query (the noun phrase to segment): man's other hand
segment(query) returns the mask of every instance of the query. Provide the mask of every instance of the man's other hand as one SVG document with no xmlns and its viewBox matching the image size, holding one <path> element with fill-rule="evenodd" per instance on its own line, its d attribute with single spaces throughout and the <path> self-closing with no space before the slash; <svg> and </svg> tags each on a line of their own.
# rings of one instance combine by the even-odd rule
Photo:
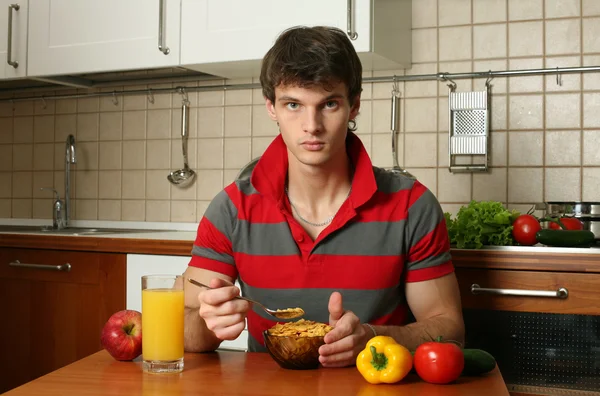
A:
<svg viewBox="0 0 600 396">
<path fill-rule="evenodd" d="M 354 365 L 357 356 L 364 347 L 372 335 L 371 330 L 361 324 L 359 319 L 353 312 L 344 310 L 342 295 L 338 292 L 334 292 L 330 297 L 328 306 L 329 314 L 329 324 L 335 328 L 324 337 L 325 345 L 321 346 L 319 350 L 320 355 L 319 360 L 324 367 L 342 367 Z"/>
</svg>

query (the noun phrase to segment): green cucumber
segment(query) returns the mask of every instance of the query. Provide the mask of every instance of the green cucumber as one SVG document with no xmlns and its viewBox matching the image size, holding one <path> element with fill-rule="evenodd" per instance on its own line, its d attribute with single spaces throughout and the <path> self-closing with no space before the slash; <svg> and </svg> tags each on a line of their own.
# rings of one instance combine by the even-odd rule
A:
<svg viewBox="0 0 600 396">
<path fill-rule="evenodd" d="M 595 243 L 595 236 L 592 231 L 584 230 L 562 230 L 544 229 L 536 232 L 536 238 L 539 243 L 550 246 L 561 247 L 578 247 L 589 246 Z"/>
<path fill-rule="evenodd" d="M 489 353 L 483 350 L 479 349 L 463 349 L 464 361 L 464 367 L 463 371 L 461 375 L 468 376 L 475 376 L 484 374 L 489 372 L 493 370 L 496 366 L 496 361 L 494 357 Z"/>
</svg>

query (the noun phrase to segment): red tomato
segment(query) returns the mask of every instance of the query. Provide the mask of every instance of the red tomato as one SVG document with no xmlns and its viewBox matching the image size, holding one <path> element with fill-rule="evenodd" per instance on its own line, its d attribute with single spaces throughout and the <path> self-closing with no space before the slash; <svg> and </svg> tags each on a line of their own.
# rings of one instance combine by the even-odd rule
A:
<svg viewBox="0 0 600 396">
<path fill-rule="evenodd" d="M 576 218 L 566 217 L 561 217 L 560 220 L 566 228 L 568 230 L 583 230 L 583 224 L 580 220 Z M 558 223 L 553 222 L 549 222 L 549 228 L 552 229 L 562 229 Z"/>
<path fill-rule="evenodd" d="M 532 215 L 528 214 L 524 214 L 517 217 L 517 218 L 513 223 L 513 229 L 512 233 L 515 240 L 520 244 L 529 246 L 533 245 L 537 243 L 536 233 L 541 230 L 541 226 L 537 218 Z"/>
<path fill-rule="evenodd" d="M 464 356 L 460 347 L 453 343 L 447 342 L 426 342 L 418 347 L 415 352 L 414 359 L 414 367 L 420 378 L 427 382 L 437 384 L 446 384 L 455 381 L 462 373 L 464 366 Z"/>
</svg>

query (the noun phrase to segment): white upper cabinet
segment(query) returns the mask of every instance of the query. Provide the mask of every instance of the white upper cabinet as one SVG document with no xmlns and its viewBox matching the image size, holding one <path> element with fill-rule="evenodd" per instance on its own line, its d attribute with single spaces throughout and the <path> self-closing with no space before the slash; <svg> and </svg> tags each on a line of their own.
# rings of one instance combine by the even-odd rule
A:
<svg viewBox="0 0 600 396">
<path fill-rule="evenodd" d="M 411 60 L 411 0 L 313 0 L 293 1 L 271 0 L 182 0 L 181 40 L 181 63 L 184 67 L 224 77 L 246 77 L 259 75 L 260 61 L 282 31 L 290 27 L 300 25 L 312 26 L 321 25 L 335 26 L 348 33 L 356 32 L 356 38 L 352 40 L 366 70 L 410 68 Z"/>
<path fill-rule="evenodd" d="M 30 3 L 29 16 L 29 43 L 28 76 L 49 76 L 65 74 L 84 73 L 176 66 L 180 61 L 180 0 L 35 0 Z M 162 48 L 158 47 L 160 38 Z"/>
<path fill-rule="evenodd" d="M 26 75 L 27 67 L 27 44 L 28 0 L 0 0 L 0 79 L 9 79 L 23 77 Z M 10 39 L 10 49 L 9 46 L 9 37 Z"/>
</svg>

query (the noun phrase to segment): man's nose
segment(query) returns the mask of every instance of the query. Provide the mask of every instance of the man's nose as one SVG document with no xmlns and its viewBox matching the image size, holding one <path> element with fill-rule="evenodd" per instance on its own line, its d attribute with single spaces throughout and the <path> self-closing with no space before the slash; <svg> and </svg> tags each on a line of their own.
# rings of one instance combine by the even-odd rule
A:
<svg viewBox="0 0 600 396">
<path fill-rule="evenodd" d="M 320 132 L 322 129 L 322 116 L 320 112 L 316 109 L 307 108 L 304 115 L 302 129 L 307 133 L 314 134 Z"/>
</svg>

